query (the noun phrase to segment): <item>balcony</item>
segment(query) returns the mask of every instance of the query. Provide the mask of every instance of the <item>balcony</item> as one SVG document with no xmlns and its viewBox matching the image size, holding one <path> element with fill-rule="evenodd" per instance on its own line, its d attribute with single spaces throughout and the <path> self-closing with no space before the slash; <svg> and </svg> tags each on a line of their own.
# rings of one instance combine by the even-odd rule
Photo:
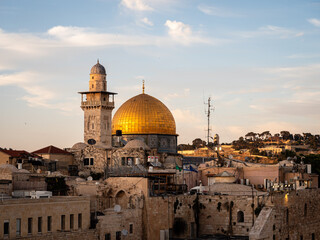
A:
<svg viewBox="0 0 320 240">
<path fill-rule="evenodd" d="M 100 101 L 82 101 L 81 104 L 82 109 L 84 107 L 99 107 L 114 108 L 114 102 Z"/>
</svg>

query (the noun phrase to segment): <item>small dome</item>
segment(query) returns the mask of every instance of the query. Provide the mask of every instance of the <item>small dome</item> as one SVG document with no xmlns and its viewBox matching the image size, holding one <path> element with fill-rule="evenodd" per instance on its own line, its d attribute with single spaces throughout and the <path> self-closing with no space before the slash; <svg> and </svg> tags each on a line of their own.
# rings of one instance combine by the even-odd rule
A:
<svg viewBox="0 0 320 240">
<path fill-rule="evenodd" d="M 150 150 L 150 148 L 144 143 L 145 142 L 139 139 L 135 139 L 130 141 L 122 148 L 127 149 L 138 149 L 142 148 L 144 150 Z"/>
<path fill-rule="evenodd" d="M 74 144 L 71 149 L 74 150 L 79 150 L 80 149 L 81 150 L 87 147 L 87 144 L 86 144 L 82 142 L 77 142 L 79 143 Z"/>
<path fill-rule="evenodd" d="M 99 60 L 97 60 L 97 64 L 94 65 L 91 69 L 90 74 L 101 74 L 106 75 L 106 71 L 104 67 L 105 66 L 102 66 L 99 62 Z"/>
<path fill-rule="evenodd" d="M 8 170 L 8 172 L 18 172 L 18 169 L 14 166 L 10 164 L 1 164 L 0 167 L 2 169 Z"/>
</svg>

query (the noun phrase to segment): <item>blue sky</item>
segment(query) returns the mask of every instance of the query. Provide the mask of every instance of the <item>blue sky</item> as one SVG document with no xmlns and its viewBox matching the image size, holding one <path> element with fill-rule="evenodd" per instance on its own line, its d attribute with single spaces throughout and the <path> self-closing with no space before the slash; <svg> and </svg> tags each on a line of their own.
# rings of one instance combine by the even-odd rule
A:
<svg viewBox="0 0 320 240">
<path fill-rule="evenodd" d="M 108 0 L 48 1 L 0 0 L 0 98 L 1 104 L 0 133 L 0 146 L 32 151 L 51 144 L 60 147 L 70 147 L 75 143 L 83 140 L 83 113 L 80 107 L 80 97 L 76 92 L 88 90 L 89 71 L 98 58 L 107 70 L 108 91 L 117 92 L 115 112 L 124 101 L 140 93 L 142 79 L 146 80 L 146 92 L 164 102 L 172 112 L 176 120 L 179 143 L 189 143 L 196 137 L 205 138 L 206 119 L 203 104 L 209 96 L 213 99 L 215 110 L 212 116 L 212 134 L 218 133 L 223 142 L 229 142 L 251 131 L 259 132 L 270 130 L 273 134 L 285 129 L 295 133 L 309 132 L 320 133 L 320 1 L 282 1 L 160 0 Z"/>
</svg>

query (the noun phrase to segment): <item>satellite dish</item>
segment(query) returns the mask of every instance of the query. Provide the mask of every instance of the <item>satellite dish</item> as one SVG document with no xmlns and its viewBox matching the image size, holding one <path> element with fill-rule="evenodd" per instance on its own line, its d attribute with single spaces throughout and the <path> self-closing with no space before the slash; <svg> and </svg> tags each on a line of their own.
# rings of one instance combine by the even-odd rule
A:
<svg viewBox="0 0 320 240">
<path fill-rule="evenodd" d="M 121 206 L 119 205 L 115 205 L 114 208 L 115 213 L 116 212 L 120 212 L 121 210 Z"/>
<path fill-rule="evenodd" d="M 125 229 L 124 228 L 121 232 L 123 236 L 124 234 L 124 236 L 128 235 L 128 231 Z"/>
<path fill-rule="evenodd" d="M 233 159 L 233 155 L 229 155 L 228 157 L 229 159 Z"/>
<path fill-rule="evenodd" d="M 87 141 L 89 145 L 95 145 L 96 143 L 97 142 L 93 139 L 90 139 Z"/>
</svg>

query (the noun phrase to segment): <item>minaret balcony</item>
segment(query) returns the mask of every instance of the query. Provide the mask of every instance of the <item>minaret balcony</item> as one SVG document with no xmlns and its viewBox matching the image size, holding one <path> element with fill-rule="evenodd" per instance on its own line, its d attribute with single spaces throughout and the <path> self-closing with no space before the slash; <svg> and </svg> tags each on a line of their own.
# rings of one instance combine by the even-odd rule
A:
<svg viewBox="0 0 320 240">
<path fill-rule="evenodd" d="M 84 107 L 99 107 L 114 108 L 114 102 L 98 101 L 82 101 L 81 104 L 82 109 Z"/>
</svg>

